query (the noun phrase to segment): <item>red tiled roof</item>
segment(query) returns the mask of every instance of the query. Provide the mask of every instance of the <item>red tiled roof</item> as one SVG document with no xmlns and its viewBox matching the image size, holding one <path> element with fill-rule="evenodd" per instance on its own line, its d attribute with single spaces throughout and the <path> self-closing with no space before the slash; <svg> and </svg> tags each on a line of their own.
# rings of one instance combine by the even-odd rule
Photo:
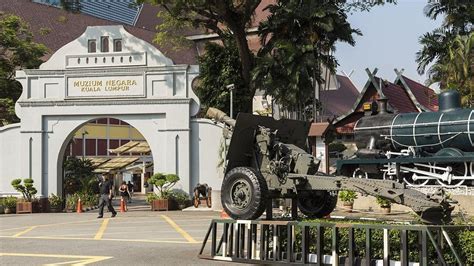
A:
<svg viewBox="0 0 474 266">
<path fill-rule="evenodd" d="M 87 26 L 116 25 L 121 23 L 106 20 L 83 14 L 75 14 L 67 12 L 61 9 L 41 4 L 34 3 L 28 0 L 0 0 L 0 11 L 16 15 L 20 17 L 28 23 L 34 35 L 34 40 L 45 45 L 50 49 L 50 53 L 42 59 L 46 60 L 58 49 L 77 38 L 86 30 Z M 135 36 L 148 42 L 156 47 L 168 57 L 172 59 L 175 64 L 196 64 L 196 51 L 192 48 L 176 51 L 169 47 L 158 46 L 152 42 L 156 33 L 149 30 L 122 24 L 128 32 Z M 51 30 L 49 34 L 39 34 L 42 28 L 47 28 Z"/>
<path fill-rule="evenodd" d="M 312 123 L 309 132 L 308 136 L 322 136 L 324 132 L 325 132 L 329 125 L 329 123 L 328 122 L 325 122 L 321 123 Z"/>
<path fill-rule="evenodd" d="M 340 75 L 336 75 L 338 82 L 340 86 L 337 90 L 331 90 L 321 91 L 320 99 L 321 99 L 323 106 L 323 116 L 339 116 L 346 113 L 353 107 L 354 103 L 359 95 L 359 91 L 357 89 L 348 77 Z"/>
<path fill-rule="evenodd" d="M 388 98 L 388 103 L 395 109 L 399 112 L 402 113 L 414 112 L 418 112 L 418 110 L 409 96 L 405 90 L 401 87 L 397 85 L 387 81 L 382 81 L 382 91 L 384 95 Z M 376 82 L 380 84 L 380 78 L 375 77 Z"/>
<path fill-rule="evenodd" d="M 415 97 L 418 102 L 422 105 L 428 109 L 432 111 L 437 111 L 438 109 L 438 99 L 437 95 L 434 90 L 410 79 L 405 76 L 402 75 L 402 77 Z"/>
</svg>

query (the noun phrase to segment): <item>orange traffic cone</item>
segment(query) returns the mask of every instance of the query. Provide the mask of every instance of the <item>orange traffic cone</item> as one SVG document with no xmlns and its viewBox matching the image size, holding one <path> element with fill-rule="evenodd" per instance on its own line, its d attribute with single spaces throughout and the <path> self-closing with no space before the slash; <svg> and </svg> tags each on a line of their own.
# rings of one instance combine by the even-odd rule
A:
<svg viewBox="0 0 474 266">
<path fill-rule="evenodd" d="M 126 212 L 125 207 L 125 203 L 123 197 L 120 202 L 120 211 L 121 213 Z"/>
<path fill-rule="evenodd" d="M 220 218 L 223 219 L 230 219 L 230 217 L 223 209 L 220 214 Z"/>
<path fill-rule="evenodd" d="M 82 205 L 81 200 L 79 197 L 77 204 L 77 211 L 75 212 L 79 213 L 82 213 Z"/>
</svg>

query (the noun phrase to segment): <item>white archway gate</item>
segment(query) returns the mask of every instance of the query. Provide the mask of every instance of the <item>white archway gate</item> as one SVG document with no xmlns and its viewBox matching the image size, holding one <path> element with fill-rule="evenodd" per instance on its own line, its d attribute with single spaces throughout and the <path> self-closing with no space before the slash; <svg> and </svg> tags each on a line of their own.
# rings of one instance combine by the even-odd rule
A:
<svg viewBox="0 0 474 266">
<path fill-rule="evenodd" d="M 198 73 L 198 66 L 176 65 L 153 46 L 131 35 L 121 26 L 87 27 L 83 35 L 60 49 L 37 70 L 25 70 L 17 72 L 17 80 L 23 85 L 23 92 L 16 106 L 16 112 L 22 123 L 0 128 L 0 154 L 2 158 L 0 165 L 0 193 L 6 194 L 11 190 L 9 183 L 15 177 L 33 177 L 40 196 L 47 196 L 52 193 L 61 194 L 62 188 L 62 157 L 68 140 L 76 129 L 88 121 L 99 118 L 111 117 L 125 121 L 135 128 L 144 136 L 152 151 L 154 162 L 154 172 L 176 173 L 182 178 L 178 187 L 188 192 L 195 183 L 199 182 L 200 167 L 191 165 L 192 143 L 201 146 L 201 139 L 192 142 L 191 123 L 198 123 L 190 119 L 199 111 L 199 100 L 191 89 L 191 83 Z M 213 139 L 215 148 L 209 148 L 209 143 L 205 144 L 211 153 L 217 153 L 219 140 Z M 209 129 L 216 135 L 217 129 Z M 218 178 L 214 172 L 210 178 Z M 197 169 L 195 173 L 191 174 L 191 169 Z"/>
</svg>

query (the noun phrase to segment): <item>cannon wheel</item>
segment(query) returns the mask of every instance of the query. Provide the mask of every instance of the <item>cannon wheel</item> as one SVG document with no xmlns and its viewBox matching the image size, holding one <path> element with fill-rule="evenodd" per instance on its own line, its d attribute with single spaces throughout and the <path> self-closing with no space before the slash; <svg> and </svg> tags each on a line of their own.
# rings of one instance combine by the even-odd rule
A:
<svg viewBox="0 0 474 266">
<path fill-rule="evenodd" d="M 210 188 L 209 187 L 207 195 L 206 202 L 207 207 L 211 208 L 212 206 L 212 189 Z"/>
<path fill-rule="evenodd" d="M 193 204 L 195 208 L 198 208 L 200 203 L 199 193 L 196 189 L 194 192 Z"/>
<path fill-rule="evenodd" d="M 224 210 L 232 219 L 243 219 L 247 220 L 256 219 L 262 215 L 265 209 L 266 200 L 265 196 L 268 192 L 268 188 L 265 180 L 261 174 L 254 169 L 249 167 L 236 167 L 229 171 L 226 175 L 222 184 L 221 195 L 221 199 Z"/>
<path fill-rule="evenodd" d="M 298 202 L 297 200 L 299 210 L 304 214 L 310 218 L 320 218 L 324 217 L 328 215 L 333 211 L 336 206 L 337 200 L 337 193 L 338 192 L 334 191 L 313 190 L 306 193 L 302 196 L 298 196 Z"/>
</svg>

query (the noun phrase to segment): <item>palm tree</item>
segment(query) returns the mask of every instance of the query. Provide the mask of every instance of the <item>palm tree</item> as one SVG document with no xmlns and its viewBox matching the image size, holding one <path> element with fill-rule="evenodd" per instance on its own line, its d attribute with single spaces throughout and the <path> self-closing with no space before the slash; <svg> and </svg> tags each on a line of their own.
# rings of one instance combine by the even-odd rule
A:
<svg viewBox="0 0 474 266">
<path fill-rule="evenodd" d="M 472 51 L 473 37 L 474 6 L 471 0 L 440 0 L 438 1 L 429 1 L 424 10 L 426 16 L 435 19 L 440 15 L 444 15 L 444 20 L 442 26 L 434 30 L 430 33 L 425 33 L 419 41 L 423 48 L 416 54 L 416 60 L 418 64 L 418 73 L 423 74 L 429 64 L 434 63 L 428 70 L 428 77 L 427 84 L 439 83 L 441 89 L 455 88 L 461 93 L 463 106 L 472 106 L 473 97 L 473 93 L 472 63 L 474 57 Z"/>
<path fill-rule="evenodd" d="M 474 56 L 474 31 L 468 35 L 457 35 L 447 42 L 446 52 L 428 71 L 428 79 L 427 84 L 439 83 L 441 89 L 450 89 L 454 88 L 460 92 L 462 96 L 462 105 L 469 107 L 473 105 L 474 95 L 474 82 L 472 74 L 474 66 L 472 63 Z"/>
<path fill-rule="evenodd" d="M 463 35 L 470 32 L 472 29 L 472 21 L 474 21 L 474 16 L 472 0 L 440 0 L 436 1 L 429 1 L 425 7 L 424 12 L 427 17 L 434 19 L 441 15 L 445 15 L 444 21 L 442 27 L 447 29 L 451 29 L 458 33 Z"/>
</svg>

